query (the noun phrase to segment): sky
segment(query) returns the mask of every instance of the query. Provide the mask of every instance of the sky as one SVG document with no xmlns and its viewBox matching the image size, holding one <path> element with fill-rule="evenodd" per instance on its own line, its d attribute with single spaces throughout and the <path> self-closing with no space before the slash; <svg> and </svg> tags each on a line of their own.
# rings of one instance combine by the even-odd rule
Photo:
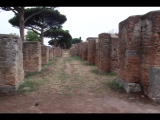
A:
<svg viewBox="0 0 160 120">
<path fill-rule="evenodd" d="M 118 33 L 119 25 L 120 22 L 126 19 L 130 16 L 135 15 L 142 15 L 155 10 L 160 10 L 160 7 L 58 7 L 57 10 L 62 14 L 66 16 L 67 20 L 63 25 L 62 24 L 64 30 L 69 30 L 70 35 L 71 33 L 72 38 L 77 38 L 81 37 L 81 38 L 84 42 L 89 37 L 99 37 L 97 36 L 101 33 L 107 32 L 105 33 Z M 15 33 L 19 35 L 19 29 L 12 26 L 8 21 L 8 20 L 14 16 L 14 13 L 11 11 L 4 11 L 0 10 L 0 34 L 6 34 Z M 48 46 L 48 40 L 51 40 L 48 38 L 44 38 L 44 44 Z M 25 34 L 26 34 L 28 30 L 26 28 L 25 30 Z"/>
</svg>

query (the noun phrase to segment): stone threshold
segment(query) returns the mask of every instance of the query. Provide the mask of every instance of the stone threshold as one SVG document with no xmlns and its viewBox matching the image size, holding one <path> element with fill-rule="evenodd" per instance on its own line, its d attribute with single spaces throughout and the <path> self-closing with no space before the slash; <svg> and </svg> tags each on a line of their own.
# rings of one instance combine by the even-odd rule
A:
<svg viewBox="0 0 160 120">
<path fill-rule="evenodd" d="M 17 91 L 17 89 L 18 89 L 20 85 L 24 83 L 24 81 L 21 82 L 17 85 L 16 86 L 8 85 L 1 85 L 0 88 L 0 92 L 4 92 L 5 93 Z"/>
<path fill-rule="evenodd" d="M 136 92 L 142 91 L 141 88 L 140 84 L 127 82 L 119 78 L 116 78 L 113 80 L 125 89 L 127 93 Z"/>
</svg>

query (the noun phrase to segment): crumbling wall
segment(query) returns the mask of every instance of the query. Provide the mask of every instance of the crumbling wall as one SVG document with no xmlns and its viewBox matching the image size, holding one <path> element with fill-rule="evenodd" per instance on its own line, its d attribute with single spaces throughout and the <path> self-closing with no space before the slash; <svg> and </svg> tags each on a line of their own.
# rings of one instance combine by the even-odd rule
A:
<svg viewBox="0 0 160 120">
<path fill-rule="evenodd" d="M 132 83 L 136 83 L 140 84 L 143 91 L 145 95 L 148 95 L 151 99 L 156 100 L 160 100 L 160 95 L 159 91 L 160 89 L 159 85 L 160 85 L 158 78 L 159 78 L 160 66 L 160 46 L 159 48 L 160 42 L 160 37 L 159 33 L 160 27 L 159 20 L 160 22 L 160 11 L 152 11 L 143 15 L 131 16 L 126 19 L 119 24 L 119 41 L 120 39 L 119 45 L 118 52 L 119 65 L 118 78 L 127 82 Z"/>
<path fill-rule="evenodd" d="M 82 42 L 80 43 L 79 44 L 79 55 L 82 59 L 82 47 L 83 49 L 82 45 L 83 47 L 83 42 Z"/>
<path fill-rule="evenodd" d="M 49 47 L 49 59 L 50 61 L 53 57 L 53 48 L 51 47 Z"/>
<path fill-rule="evenodd" d="M 80 46 L 80 43 L 78 43 L 77 46 L 77 55 L 79 56 L 80 47 L 79 49 Z"/>
<path fill-rule="evenodd" d="M 102 72 L 110 72 L 110 34 L 108 33 L 102 33 L 98 35 L 98 49 L 99 47 L 98 56 L 98 70 Z"/>
<path fill-rule="evenodd" d="M 18 37 L 12 35 L 4 34 L 0 34 L 0 68 L 0 90 L 1 92 L 16 91 L 21 83 L 23 83 L 24 76 L 23 63 L 22 43 L 22 40 Z"/>
<path fill-rule="evenodd" d="M 61 57 L 62 55 L 62 49 L 59 47 L 55 47 L 53 51 L 54 51 L 54 57 Z"/>
<path fill-rule="evenodd" d="M 113 34 L 110 34 L 111 38 L 111 42 L 110 46 L 111 44 L 110 55 L 110 72 L 115 73 L 117 73 L 118 69 L 118 60 L 117 56 L 118 48 L 118 43 L 119 39 L 117 35 Z"/>
<path fill-rule="evenodd" d="M 93 64 L 94 66 L 95 62 L 95 56 L 96 48 L 95 43 L 95 39 L 98 39 L 94 37 L 89 37 L 87 38 L 88 44 L 88 49 L 87 60 L 89 64 Z"/>
<path fill-rule="evenodd" d="M 83 42 L 81 48 L 82 46 L 81 50 L 82 48 L 82 54 L 81 52 L 82 56 L 81 54 L 83 60 L 87 60 L 88 48 L 88 42 Z"/>
<path fill-rule="evenodd" d="M 70 49 L 70 54 L 73 56 L 77 56 L 78 54 L 78 45 L 76 44 L 72 44 L 72 47 Z"/>
<path fill-rule="evenodd" d="M 32 72 L 36 72 L 41 70 L 41 43 L 39 42 L 24 42 L 23 45 L 23 66 L 25 73 Z"/>
<path fill-rule="evenodd" d="M 44 45 L 43 45 L 41 47 L 41 55 L 42 61 L 42 65 L 45 64 L 47 64 L 49 61 L 49 47 Z"/>
<path fill-rule="evenodd" d="M 152 11 L 142 16 L 141 34 L 142 38 L 142 55 L 141 74 L 141 82 L 143 89 L 144 93 L 150 97 L 152 99 L 159 99 L 160 101 L 160 85 L 159 80 L 160 56 L 160 37 L 159 33 L 160 29 L 160 11 Z"/>
<path fill-rule="evenodd" d="M 95 40 L 95 64 L 97 67 L 98 63 L 98 53 L 99 49 L 98 46 L 99 48 L 98 39 L 97 37 Z"/>
<path fill-rule="evenodd" d="M 127 82 L 132 82 L 139 83 L 140 81 L 140 73 L 141 55 L 141 37 L 140 33 L 141 27 L 141 16 L 133 16 L 129 17 L 125 20 L 120 23 L 119 26 L 119 40 L 118 53 L 119 65 L 118 78 L 119 78 Z"/>
</svg>

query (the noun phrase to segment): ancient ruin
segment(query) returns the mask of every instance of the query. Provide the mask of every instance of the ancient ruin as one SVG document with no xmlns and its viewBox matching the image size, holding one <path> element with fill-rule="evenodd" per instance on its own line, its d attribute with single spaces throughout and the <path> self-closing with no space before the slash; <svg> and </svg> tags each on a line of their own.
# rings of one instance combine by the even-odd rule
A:
<svg viewBox="0 0 160 120">
<path fill-rule="evenodd" d="M 113 73 L 117 73 L 118 71 L 118 57 L 117 59 L 118 53 L 117 55 L 118 49 L 118 44 L 119 40 L 118 36 L 114 34 L 110 34 L 111 43 L 110 46 L 111 44 L 110 49 L 110 72 Z"/>
<path fill-rule="evenodd" d="M 51 47 L 49 47 L 49 59 L 50 61 L 53 57 L 53 48 Z"/>
<path fill-rule="evenodd" d="M 53 53 L 54 57 L 61 57 L 62 55 L 62 49 L 59 47 L 54 47 L 53 49 Z"/>
<path fill-rule="evenodd" d="M 98 35 L 98 49 L 99 47 L 98 54 L 98 62 L 97 67 L 98 65 L 98 70 L 102 72 L 110 72 L 110 34 L 108 33 L 102 33 Z"/>
<path fill-rule="evenodd" d="M 42 65 L 47 64 L 49 61 L 49 46 L 42 45 L 41 48 L 41 55 L 42 61 Z"/>
<path fill-rule="evenodd" d="M 96 49 L 95 44 L 96 46 L 96 40 L 94 40 L 98 38 L 93 37 L 89 37 L 87 38 L 88 44 L 88 49 L 87 54 L 88 52 L 87 56 L 87 60 L 89 64 L 93 64 L 94 66 L 95 62 L 95 57 Z"/>
<path fill-rule="evenodd" d="M 16 91 L 21 83 L 23 83 L 24 76 L 23 63 L 22 43 L 22 41 L 19 37 L 12 35 L 4 34 L 0 34 L 0 68 L 0 91 L 4 92 L 15 91 Z"/>
<path fill-rule="evenodd" d="M 42 67 L 41 66 L 41 59 L 42 61 L 41 56 L 41 44 L 42 43 L 33 41 L 31 42 L 24 42 L 23 45 L 23 68 L 25 73 L 34 72 L 36 72 L 41 71 Z"/>
<path fill-rule="evenodd" d="M 76 44 L 72 44 L 71 48 L 70 49 L 70 54 L 73 56 L 78 56 L 78 45 Z"/>
<path fill-rule="evenodd" d="M 98 63 L 98 50 L 99 52 L 98 45 L 98 36 L 95 40 L 95 64 L 97 67 Z"/>
<path fill-rule="evenodd" d="M 160 99 L 160 95 L 159 88 L 160 90 L 158 79 L 159 73 L 158 73 L 160 65 L 159 58 L 160 60 L 159 53 L 159 46 L 160 42 L 159 35 L 159 31 L 160 27 L 159 23 L 160 19 L 160 11 L 152 11 L 142 15 L 130 16 L 125 20 L 119 23 L 119 40 L 120 38 L 118 49 L 118 54 L 119 66 L 118 77 L 116 81 L 121 81 L 121 83 L 127 84 L 125 87 L 128 92 L 140 91 L 140 85 L 145 95 L 148 95 L 151 99 L 155 100 L 159 100 Z"/>
<path fill-rule="evenodd" d="M 87 60 L 88 48 L 88 42 L 82 42 L 81 51 L 81 56 L 82 60 Z"/>
</svg>

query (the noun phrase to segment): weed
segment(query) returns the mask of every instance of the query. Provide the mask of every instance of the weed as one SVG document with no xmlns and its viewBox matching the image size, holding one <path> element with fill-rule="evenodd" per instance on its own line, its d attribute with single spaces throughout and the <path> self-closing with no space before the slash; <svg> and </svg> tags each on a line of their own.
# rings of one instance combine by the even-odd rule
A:
<svg viewBox="0 0 160 120">
<path fill-rule="evenodd" d="M 96 67 L 95 69 L 91 70 L 91 72 L 96 74 L 103 75 L 107 75 L 109 77 L 113 77 L 117 76 L 117 73 L 111 73 L 103 72 L 99 71 Z"/>
<path fill-rule="evenodd" d="M 121 90 L 124 91 L 124 88 L 117 83 L 113 80 L 109 82 L 107 82 L 107 84 L 109 87 L 110 88 L 117 91 Z"/>
<path fill-rule="evenodd" d="M 46 80 L 44 79 L 37 79 L 36 81 L 32 81 L 29 79 L 24 79 L 24 83 L 19 86 L 18 91 L 22 93 L 27 93 L 31 92 L 35 90 L 41 85 L 45 84 L 46 82 Z M 26 88 L 28 89 L 25 89 Z"/>
<path fill-rule="evenodd" d="M 106 72 L 102 72 L 97 69 L 93 69 L 92 71 L 91 69 L 91 72 L 99 75 L 107 75 L 107 73 Z"/>
<path fill-rule="evenodd" d="M 81 60 L 80 56 L 70 56 L 68 60 L 70 61 L 75 60 L 80 60 L 81 62 L 82 58 Z"/>
</svg>

